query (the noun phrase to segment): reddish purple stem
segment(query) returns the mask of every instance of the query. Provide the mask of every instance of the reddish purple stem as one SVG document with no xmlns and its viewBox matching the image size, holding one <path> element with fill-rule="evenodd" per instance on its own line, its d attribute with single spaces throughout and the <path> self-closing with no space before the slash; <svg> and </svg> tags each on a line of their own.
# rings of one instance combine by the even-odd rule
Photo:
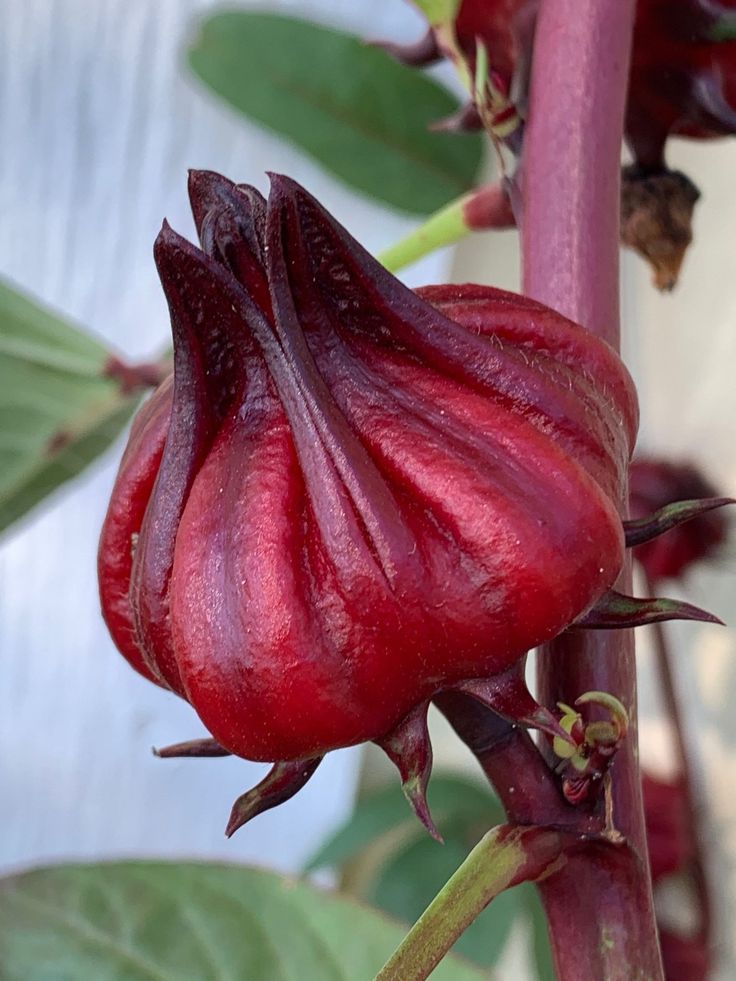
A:
<svg viewBox="0 0 736 981">
<path fill-rule="evenodd" d="M 620 156 L 635 0 L 542 0 L 537 26 L 528 122 L 525 136 L 521 224 L 525 293 L 578 321 L 619 349 L 619 262 Z M 540 652 L 539 693 L 541 703 L 553 706 L 557 700 L 570 702 L 587 690 L 603 690 L 618 696 L 632 713 L 632 727 L 613 769 L 614 822 L 634 848 L 616 875 L 596 861 L 594 853 L 582 854 L 540 886 L 549 918 L 558 977 L 566 981 L 584 976 L 618 980 L 662 977 L 646 858 L 645 830 L 636 749 L 636 684 L 633 639 L 631 631 L 566 634 Z M 620 585 L 626 590 L 627 571 Z"/>
</svg>

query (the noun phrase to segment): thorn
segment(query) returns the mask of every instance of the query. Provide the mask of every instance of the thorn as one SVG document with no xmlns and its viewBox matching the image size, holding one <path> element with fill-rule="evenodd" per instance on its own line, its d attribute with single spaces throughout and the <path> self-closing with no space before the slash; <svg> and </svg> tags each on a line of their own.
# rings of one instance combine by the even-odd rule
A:
<svg viewBox="0 0 736 981">
<path fill-rule="evenodd" d="M 600 598 L 592 609 L 572 625 L 571 629 L 616 629 L 640 626 L 658 622 L 676 619 L 713 623 L 723 625 L 719 618 L 691 604 L 681 601 L 664 598 L 638 598 L 626 596 L 613 590 L 610 590 Z"/>
<path fill-rule="evenodd" d="M 547 708 L 539 704 L 530 693 L 523 676 L 523 667 L 516 665 L 505 673 L 488 679 L 476 679 L 460 683 L 452 689 L 469 695 L 499 715 L 513 723 L 527 727 L 538 729 L 567 743 L 574 744 L 571 736 L 562 726 L 556 716 Z"/>
<path fill-rule="evenodd" d="M 432 748 L 428 730 L 427 717 L 429 702 L 424 702 L 411 712 L 385 737 L 375 741 L 384 751 L 398 769 L 401 777 L 402 789 L 414 812 L 431 836 L 440 843 L 444 842 L 432 818 L 426 796 L 432 765 Z"/>
<path fill-rule="evenodd" d="M 431 28 L 416 42 L 404 45 L 388 41 L 376 40 L 370 40 L 365 43 L 369 46 L 381 49 L 401 63 L 411 67 L 425 67 L 433 64 L 441 60 L 442 54 L 437 43 L 433 29 Z"/>
<path fill-rule="evenodd" d="M 187 741 L 160 748 L 152 747 L 153 754 L 159 758 L 181 758 L 190 757 L 194 758 L 215 757 L 223 757 L 233 755 L 212 738 Z"/>
<path fill-rule="evenodd" d="M 258 815 L 290 799 L 308 782 L 324 757 L 320 756 L 304 760 L 287 761 L 274 764 L 270 771 L 260 783 L 239 797 L 234 803 L 225 832 L 226 837 L 231 837 L 239 828 Z"/>
<path fill-rule="evenodd" d="M 723 497 L 688 500 L 670 504 L 658 510 L 650 516 L 642 519 L 623 521 L 627 547 L 635 547 L 645 543 L 674 528 L 681 524 L 710 511 L 727 505 L 736 503 L 735 499 Z"/>
</svg>

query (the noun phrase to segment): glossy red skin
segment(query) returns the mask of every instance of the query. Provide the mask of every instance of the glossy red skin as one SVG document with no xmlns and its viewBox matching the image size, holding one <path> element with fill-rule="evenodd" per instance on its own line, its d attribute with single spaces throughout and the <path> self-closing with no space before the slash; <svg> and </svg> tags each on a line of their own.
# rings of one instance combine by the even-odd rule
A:
<svg viewBox="0 0 736 981">
<path fill-rule="evenodd" d="M 114 507 L 109 507 L 102 531 L 98 553 L 98 573 L 103 617 L 118 648 L 134 668 L 149 680 L 159 683 L 157 678 L 146 664 L 138 642 L 129 593 L 130 581 L 136 537 L 140 532 L 146 510 L 158 472 L 169 425 L 173 377 L 168 377 L 140 410 L 134 421 L 126 449 L 119 468 L 114 491 Z"/>
<path fill-rule="evenodd" d="M 168 590 L 170 639 L 182 690 L 218 743 L 240 756 L 265 761 L 299 759 L 386 735 L 419 703 L 462 680 L 498 674 L 575 620 L 614 582 L 622 563 L 623 535 L 616 507 L 636 426 L 636 402 L 629 376 L 612 350 L 575 325 L 529 300 L 482 287 L 433 287 L 421 295 L 456 321 L 445 321 L 382 270 L 302 191 L 281 178 L 273 209 L 277 216 L 300 212 L 280 264 L 272 259 L 269 274 L 276 312 L 286 324 L 292 296 L 302 309 L 297 327 L 279 335 L 286 354 L 245 351 L 243 399 L 233 403 L 195 474 L 179 519 Z M 130 656 L 130 618 L 108 619 L 112 634 L 133 665 L 157 665 L 157 648 Z M 135 484 L 126 465 L 123 488 L 141 487 L 138 508 L 129 508 L 128 540 L 139 528 L 145 486 L 150 486 L 150 456 L 140 463 L 147 476 Z M 371 306 L 346 307 L 338 292 L 347 273 L 357 285 L 365 274 Z M 365 313 L 386 303 L 385 333 L 365 326 Z M 114 583 L 117 597 L 125 586 L 123 568 Z M 119 511 L 116 487 L 110 513 Z"/>
</svg>

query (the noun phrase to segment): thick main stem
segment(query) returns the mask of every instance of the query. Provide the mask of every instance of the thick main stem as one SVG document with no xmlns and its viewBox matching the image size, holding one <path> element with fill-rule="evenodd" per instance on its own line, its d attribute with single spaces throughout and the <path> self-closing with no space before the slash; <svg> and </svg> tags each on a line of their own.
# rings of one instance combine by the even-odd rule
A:
<svg viewBox="0 0 736 981">
<path fill-rule="evenodd" d="M 579 322 L 618 349 L 619 345 L 619 266 L 620 154 L 635 0 L 542 0 L 537 25 L 528 123 L 525 138 L 521 225 L 525 292 Z M 559 700 L 570 703 L 585 690 L 606 690 L 621 699 L 630 711 L 633 726 L 613 769 L 614 820 L 641 859 L 626 880 L 613 883 L 591 856 L 581 856 L 542 886 L 559 978 L 566 980 L 583 976 L 609 979 L 662 978 L 649 880 L 646 870 L 646 843 L 636 748 L 636 681 L 632 633 L 583 632 L 563 636 L 542 650 L 539 657 L 539 699 L 552 706 Z"/>
</svg>

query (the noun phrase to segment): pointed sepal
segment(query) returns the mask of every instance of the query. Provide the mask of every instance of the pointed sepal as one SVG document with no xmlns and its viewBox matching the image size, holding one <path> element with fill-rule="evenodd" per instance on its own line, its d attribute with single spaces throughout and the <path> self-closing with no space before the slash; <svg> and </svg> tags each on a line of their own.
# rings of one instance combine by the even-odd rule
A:
<svg viewBox="0 0 736 981">
<path fill-rule="evenodd" d="M 635 547 L 648 542 L 683 523 L 698 517 L 703 514 L 727 505 L 736 503 L 736 499 L 722 497 L 689 500 L 672 503 L 658 510 L 653 514 L 645 518 L 623 521 L 626 543 L 626 547 Z"/>
<path fill-rule="evenodd" d="M 658 622 L 678 619 L 719 624 L 724 624 L 719 618 L 691 604 L 682 601 L 664 598 L 637 598 L 624 595 L 613 590 L 609 590 L 596 602 L 595 606 L 582 617 L 577 620 L 571 629 L 617 629 L 641 626 Z"/>
<path fill-rule="evenodd" d="M 233 755 L 212 738 L 201 739 L 186 741 L 159 748 L 154 747 L 152 751 L 155 756 L 165 759 L 172 758 L 212 758 Z"/>
<path fill-rule="evenodd" d="M 238 829 L 258 815 L 290 799 L 308 782 L 324 757 L 320 756 L 303 760 L 279 762 L 274 765 L 266 776 L 259 784 L 239 797 L 234 803 L 225 833 L 229 839 Z"/>
<path fill-rule="evenodd" d="M 428 729 L 427 716 L 429 703 L 425 702 L 412 711 L 399 725 L 386 736 L 376 741 L 399 770 L 403 791 L 415 814 L 433 838 L 442 844 L 443 840 L 432 818 L 427 801 L 427 791 L 432 765 L 432 748 Z"/>
<path fill-rule="evenodd" d="M 463 682 L 451 689 L 467 694 L 512 723 L 526 727 L 537 729 L 565 742 L 571 742 L 570 734 L 563 728 L 555 715 L 547 708 L 536 701 L 531 694 L 525 682 L 523 662 L 503 674 L 485 679 L 475 679 Z"/>
</svg>

